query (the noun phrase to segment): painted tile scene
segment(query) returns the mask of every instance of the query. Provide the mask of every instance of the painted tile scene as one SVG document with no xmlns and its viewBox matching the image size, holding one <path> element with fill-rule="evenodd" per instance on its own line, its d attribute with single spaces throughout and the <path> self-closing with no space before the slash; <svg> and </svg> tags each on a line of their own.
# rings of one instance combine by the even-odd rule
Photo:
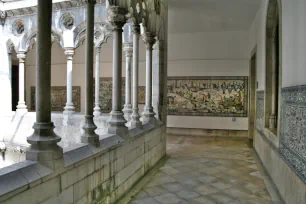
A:
<svg viewBox="0 0 306 204">
<path fill-rule="evenodd" d="M 248 77 L 170 77 L 167 82 L 168 92 L 168 115 L 180 115 L 203 116 L 222 116 L 243 117 L 247 117 L 247 111 L 248 103 L 247 99 Z"/>
</svg>

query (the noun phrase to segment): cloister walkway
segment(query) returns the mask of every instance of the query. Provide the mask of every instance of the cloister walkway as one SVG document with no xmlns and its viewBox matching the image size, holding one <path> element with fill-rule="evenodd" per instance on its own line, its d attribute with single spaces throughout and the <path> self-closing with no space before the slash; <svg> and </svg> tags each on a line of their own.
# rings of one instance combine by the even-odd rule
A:
<svg viewBox="0 0 306 204">
<path fill-rule="evenodd" d="M 188 203 L 221 204 L 238 204 L 242 203 L 259 204 L 282 203 L 272 184 L 270 182 L 257 158 L 251 144 L 245 139 L 215 138 L 199 137 L 177 136 L 168 136 L 168 154 L 169 158 L 161 167 L 151 174 L 150 178 L 144 178 L 149 181 L 131 198 L 130 204 L 155 204 L 178 203 L 183 204 Z"/>
</svg>

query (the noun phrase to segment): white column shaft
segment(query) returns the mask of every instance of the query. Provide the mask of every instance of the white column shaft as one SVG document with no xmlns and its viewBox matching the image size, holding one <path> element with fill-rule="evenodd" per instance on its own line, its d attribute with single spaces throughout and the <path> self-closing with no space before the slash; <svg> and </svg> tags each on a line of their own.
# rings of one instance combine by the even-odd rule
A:
<svg viewBox="0 0 306 204">
<path fill-rule="evenodd" d="M 96 55 L 95 73 L 95 105 L 98 106 L 99 106 L 99 99 L 100 83 L 100 52 L 97 52 Z"/>
<path fill-rule="evenodd" d="M 132 61 L 131 56 L 127 56 L 126 59 L 126 88 L 125 92 L 126 96 L 126 104 L 131 104 L 131 66 Z"/>
<path fill-rule="evenodd" d="M 24 53 L 20 53 L 16 55 L 19 59 L 19 99 L 17 109 L 17 111 L 25 111 L 27 110 L 27 106 L 25 104 L 25 70 L 25 61 L 26 55 Z"/>
<path fill-rule="evenodd" d="M 67 104 L 71 105 L 72 103 L 72 68 L 73 70 L 72 66 L 73 67 L 72 63 L 72 59 L 68 59 L 67 62 Z"/>
<path fill-rule="evenodd" d="M 19 65 L 19 102 L 20 104 L 24 104 L 25 102 L 24 94 L 25 82 L 24 77 L 25 79 L 25 69 L 24 62 L 20 62 Z"/>
<path fill-rule="evenodd" d="M 152 51 L 151 49 L 147 49 L 146 52 L 146 103 L 146 108 L 151 108 L 152 106 Z"/>
</svg>

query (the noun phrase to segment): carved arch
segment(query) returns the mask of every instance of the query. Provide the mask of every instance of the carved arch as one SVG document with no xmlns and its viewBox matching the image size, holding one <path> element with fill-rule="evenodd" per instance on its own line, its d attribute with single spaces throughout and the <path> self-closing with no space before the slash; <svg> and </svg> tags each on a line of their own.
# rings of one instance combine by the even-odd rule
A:
<svg viewBox="0 0 306 204">
<path fill-rule="evenodd" d="M 275 135 L 278 135 L 279 129 L 280 102 L 281 78 L 282 44 L 281 13 L 281 5 L 282 5 L 280 0 L 269 0 L 267 9 L 266 18 L 266 48 L 265 87 L 265 127 L 273 131 Z"/>
<path fill-rule="evenodd" d="M 109 24 L 102 22 L 98 22 L 100 23 L 95 23 L 94 39 L 95 43 L 95 47 L 100 46 L 104 43 L 106 43 L 108 38 L 111 36 L 111 27 Z M 74 36 L 75 48 L 77 48 L 82 45 L 83 45 L 86 37 L 86 22 L 84 21 L 79 25 L 77 26 L 73 32 L 74 32 Z"/>
<path fill-rule="evenodd" d="M 23 45 L 23 46 L 26 51 L 30 51 L 28 50 L 33 49 L 34 44 L 35 46 L 36 41 L 37 31 L 33 31 L 25 41 Z M 55 43 L 59 44 L 63 49 L 63 42 L 62 35 L 58 32 L 52 29 L 51 34 L 51 40 L 52 44 Z"/>
<path fill-rule="evenodd" d="M 9 53 L 11 53 L 13 49 L 16 51 L 16 46 L 12 40 L 10 39 L 8 39 L 7 43 L 6 41 L 7 51 Z"/>
</svg>

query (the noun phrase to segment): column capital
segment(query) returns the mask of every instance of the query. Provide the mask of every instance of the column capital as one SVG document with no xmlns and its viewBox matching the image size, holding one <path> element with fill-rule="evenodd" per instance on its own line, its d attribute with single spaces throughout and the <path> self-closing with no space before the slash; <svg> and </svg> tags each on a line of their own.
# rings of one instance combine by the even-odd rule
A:
<svg viewBox="0 0 306 204">
<path fill-rule="evenodd" d="M 101 53 L 101 46 L 99 47 L 95 47 L 97 53 Z"/>
<path fill-rule="evenodd" d="M 26 52 L 18 52 L 17 54 L 17 58 L 18 58 L 20 63 L 24 63 L 26 58 Z"/>
<path fill-rule="evenodd" d="M 96 4 L 96 0 L 83 0 L 87 3 L 92 3 Z"/>
<path fill-rule="evenodd" d="M 149 32 L 147 32 L 142 35 L 144 43 L 145 43 L 147 49 L 152 49 L 153 46 L 156 41 L 155 36 L 154 37 L 153 33 Z"/>
<path fill-rule="evenodd" d="M 125 51 L 125 56 L 128 57 L 132 57 L 133 55 L 133 44 L 131 43 L 125 43 L 123 44 L 124 48 L 123 46 L 123 51 Z"/>
<path fill-rule="evenodd" d="M 75 53 L 73 49 L 66 49 L 68 50 L 64 50 L 66 51 L 64 52 L 67 58 L 67 60 L 72 60 Z"/>
<path fill-rule="evenodd" d="M 108 20 L 112 25 L 114 30 L 122 30 L 125 23 L 126 23 L 127 19 L 126 14 L 128 13 L 127 10 L 118 6 L 110 6 L 108 9 Z"/>
<path fill-rule="evenodd" d="M 138 34 L 139 36 L 140 32 L 140 25 L 135 24 L 134 26 L 133 24 L 132 30 L 133 34 Z"/>
</svg>

